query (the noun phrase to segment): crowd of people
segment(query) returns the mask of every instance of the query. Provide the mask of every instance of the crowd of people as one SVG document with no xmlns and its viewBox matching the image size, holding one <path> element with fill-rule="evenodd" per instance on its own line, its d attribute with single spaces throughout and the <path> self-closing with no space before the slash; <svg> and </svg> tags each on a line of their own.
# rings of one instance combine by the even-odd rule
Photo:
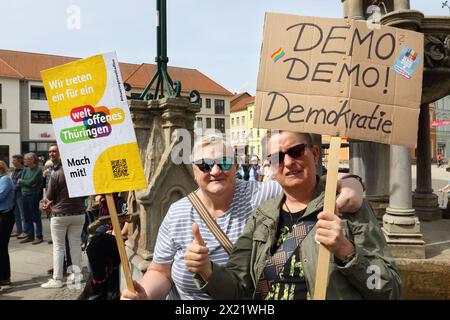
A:
<svg viewBox="0 0 450 320">
<path fill-rule="evenodd" d="M 18 237 L 21 243 L 39 244 L 43 242 L 41 215 L 46 212 L 49 217 L 53 248 L 53 265 L 50 279 L 40 286 L 45 289 L 62 288 L 65 270 L 71 267 L 67 281 L 82 281 L 81 252 L 85 247 L 88 258 L 88 268 L 91 272 L 79 299 L 240 299 L 266 299 L 285 300 L 308 299 L 314 295 L 319 243 L 323 244 L 331 253 L 328 289 L 326 293 L 328 299 L 399 299 L 401 292 L 400 277 L 381 230 L 369 204 L 363 198 L 363 185 L 354 175 L 340 174 L 338 182 L 337 213 L 323 211 L 324 183 L 317 173 L 319 147 L 313 144 L 312 135 L 284 131 L 263 138 L 263 153 L 267 155 L 262 164 L 256 155 L 241 163 L 235 160 L 233 149 L 220 135 L 210 134 L 199 138 L 194 144 L 192 152 L 192 169 L 198 189 L 171 205 L 159 229 L 152 261 L 140 281 L 134 281 L 135 292 L 127 290 L 119 291 L 119 271 L 120 259 L 111 226 L 101 226 L 88 241 L 87 225 L 100 216 L 110 215 L 104 195 L 70 198 L 57 145 L 52 145 L 48 150 L 49 159 L 42 168 L 35 153 L 13 156 L 13 170 L 9 173 L 5 162 L 0 161 L 0 285 L 11 285 L 11 277 L 8 244 L 10 237 Z M 368 286 L 367 266 L 376 265 L 379 269 L 380 285 Z M 212 222 L 200 214 L 199 204 L 191 197 L 196 197 Z M 127 238 L 128 225 L 124 224 L 121 236 Z M 118 203 L 119 196 L 114 193 L 114 202 Z"/>
<path fill-rule="evenodd" d="M 42 218 L 46 216 L 50 221 L 51 238 L 47 243 L 53 245 L 53 261 L 52 266 L 48 271 L 51 278 L 40 286 L 45 289 L 52 289 L 64 287 L 63 278 L 67 276 L 66 283 L 80 283 L 83 277 L 82 258 L 81 251 L 85 248 L 88 258 L 88 267 L 91 272 L 85 287 L 92 289 L 92 282 L 96 285 L 104 283 L 118 267 L 120 261 L 114 256 L 110 259 L 117 251 L 117 246 L 111 242 L 112 226 L 108 224 L 99 226 L 90 237 L 87 230 L 88 225 L 100 217 L 110 215 L 104 195 L 70 198 L 57 144 L 52 144 L 48 151 L 48 160 L 44 163 L 42 158 L 33 153 L 27 153 L 23 155 L 13 155 L 12 160 L 13 167 L 11 171 L 4 161 L 0 161 L 0 286 L 11 286 L 11 268 L 8 249 L 10 238 L 15 237 L 20 240 L 20 244 L 30 243 L 35 246 L 44 242 L 42 222 Z M 80 295 L 80 299 L 106 299 L 108 292 L 115 292 L 115 299 L 119 298 L 119 274 L 115 272 L 116 278 L 110 281 L 112 286 L 94 290 L 86 290 Z M 123 199 L 115 192 L 113 196 L 118 209 L 127 209 L 122 207 Z M 122 235 L 126 237 L 126 225 Z M 108 257 L 102 256 L 106 251 Z"/>
</svg>

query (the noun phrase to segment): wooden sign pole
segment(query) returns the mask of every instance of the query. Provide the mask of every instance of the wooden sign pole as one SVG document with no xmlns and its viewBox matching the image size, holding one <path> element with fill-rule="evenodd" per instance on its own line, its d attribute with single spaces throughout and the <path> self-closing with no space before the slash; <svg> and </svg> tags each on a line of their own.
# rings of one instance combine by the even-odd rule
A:
<svg viewBox="0 0 450 320">
<path fill-rule="evenodd" d="M 134 293 L 135 291 L 128 262 L 128 259 L 125 250 L 124 242 L 121 234 L 121 230 L 114 200 L 113 195 L 110 193 L 106 195 L 106 199 L 109 212 L 113 228 L 118 249 L 125 277 L 128 290 Z"/>
<path fill-rule="evenodd" d="M 336 190 L 337 186 L 338 168 L 339 161 L 340 137 L 332 137 L 330 142 L 329 155 L 329 159 L 327 169 L 327 174 L 325 190 L 324 211 L 329 212 L 335 212 Z M 313 300 L 326 300 L 326 292 L 328 280 L 328 271 L 331 252 L 322 244 L 320 244 L 318 256 L 318 262 L 316 271 L 315 288 Z"/>
</svg>

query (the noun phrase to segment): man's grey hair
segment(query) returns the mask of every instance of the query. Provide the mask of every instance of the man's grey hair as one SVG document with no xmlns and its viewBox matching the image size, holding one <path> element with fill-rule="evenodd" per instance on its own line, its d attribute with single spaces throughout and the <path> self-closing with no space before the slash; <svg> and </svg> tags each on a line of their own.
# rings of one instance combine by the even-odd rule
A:
<svg viewBox="0 0 450 320">
<path fill-rule="evenodd" d="M 226 149 L 226 154 L 229 156 L 233 156 L 233 149 L 229 143 L 226 139 L 224 139 L 223 135 L 219 133 L 206 133 L 208 134 L 198 136 L 195 141 L 193 147 L 191 155 L 191 161 L 199 159 L 201 152 L 203 148 L 211 145 L 215 145 L 222 144 Z"/>
</svg>

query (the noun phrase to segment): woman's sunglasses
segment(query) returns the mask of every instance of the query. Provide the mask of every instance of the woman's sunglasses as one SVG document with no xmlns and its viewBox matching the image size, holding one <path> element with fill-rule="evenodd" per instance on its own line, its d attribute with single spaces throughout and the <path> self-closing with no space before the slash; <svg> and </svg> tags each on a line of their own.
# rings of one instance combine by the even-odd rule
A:
<svg viewBox="0 0 450 320">
<path fill-rule="evenodd" d="M 226 171 L 230 170 L 233 164 L 233 158 L 229 157 L 220 157 L 222 158 L 212 159 L 206 158 L 197 160 L 193 162 L 202 172 L 207 173 L 211 171 L 215 164 L 217 164 L 222 171 Z"/>
<path fill-rule="evenodd" d="M 303 156 L 305 151 L 307 147 L 311 147 L 311 145 L 305 144 L 299 144 L 290 148 L 285 152 L 281 152 L 281 151 L 271 154 L 268 156 L 271 160 L 272 165 L 276 164 L 280 164 L 284 162 L 284 160 L 286 153 L 290 157 L 294 159 L 298 159 Z"/>
</svg>

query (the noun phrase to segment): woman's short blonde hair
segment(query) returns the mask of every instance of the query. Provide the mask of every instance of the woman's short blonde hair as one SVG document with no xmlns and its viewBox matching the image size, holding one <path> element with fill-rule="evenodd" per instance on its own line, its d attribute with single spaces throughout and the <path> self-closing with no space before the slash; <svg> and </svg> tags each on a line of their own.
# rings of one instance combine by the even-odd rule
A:
<svg viewBox="0 0 450 320">
<path fill-rule="evenodd" d="M 221 135 L 223 134 L 215 133 L 207 133 L 207 134 L 199 136 L 195 140 L 191 155 L 191 161 L 199 160 L 199 155 L 201 155 L 201 150 L 206 147 L 211 145 L 215 145 L 222 144 L 226 149 L 226 154 L 229 156 L 233 156 L 233 150 L 231 146 L 227 140 Z"/>
</svg>

